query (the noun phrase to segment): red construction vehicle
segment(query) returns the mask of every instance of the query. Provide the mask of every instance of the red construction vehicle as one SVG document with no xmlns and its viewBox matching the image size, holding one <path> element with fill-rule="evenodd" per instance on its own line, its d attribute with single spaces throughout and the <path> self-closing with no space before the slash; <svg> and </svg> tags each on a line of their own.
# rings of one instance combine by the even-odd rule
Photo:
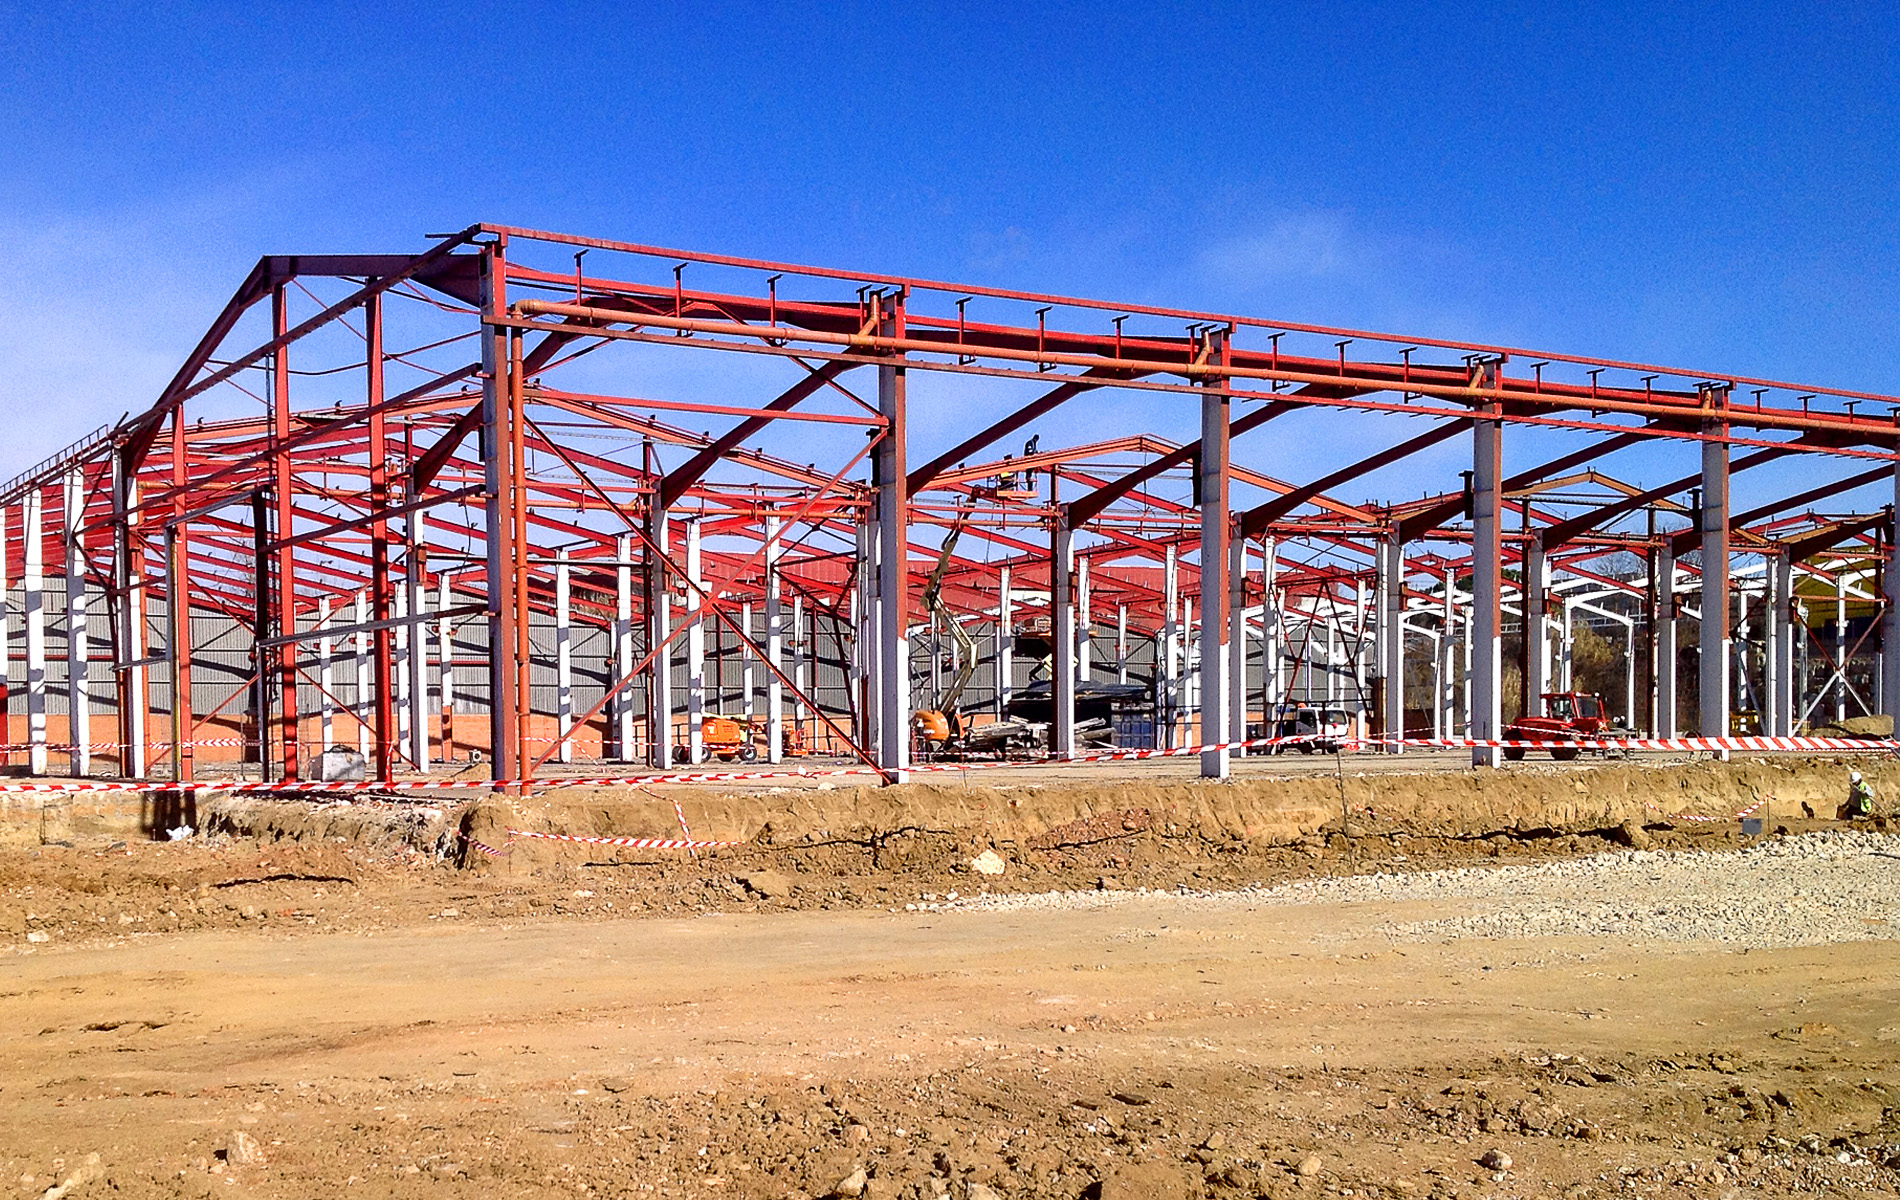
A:
<svg viewBox="0 0 1900 1200">
<path fill-rule="evenodd" d="M 1503 738 L 1508 741 L 1538 743 L 1562 743 L 1601 737 L 1610 733 L 1612 721 L 1602 695 L 1576 692 L 1560 692 L 1541 695 L 1545 716 L 1526 716 L 1506 727 Z M 1553 760 L 1566 761 L 1575 759 L 1581 750 L 1579 746 L 1553 744 L 1547 748 Z M 1527 747 L 1520 745 L 1504 747 L 1503 758 L 1514 761 L 1524 759 Z"/>
<path fill-rule="evenodd" d="M 751 730 L 742 722 L 723 716 L 711 715 L 703 718 L 701 724 L 702 747 L 706 759 L 727 762 L 737 761 L 756 762 L 757 752 L 752 743 Z M 673 760 L 676 765 L 690 763 L 689 746 L 678 745 L 673 748 Z"/>
</svg>

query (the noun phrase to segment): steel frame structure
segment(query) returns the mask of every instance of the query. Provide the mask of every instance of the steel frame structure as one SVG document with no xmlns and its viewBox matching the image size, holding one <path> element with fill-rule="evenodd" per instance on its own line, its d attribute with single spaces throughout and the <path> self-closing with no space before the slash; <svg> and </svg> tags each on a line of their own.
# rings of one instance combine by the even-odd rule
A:
<svg viewBox="0 0 1900 1200">
<path fill-rule="evenodd" d="M 1117 676 L 1127 678 L 1130 637 L 1152 645 L 1157 692 L 1173 716 L 1165 736 L 1204 744 L 1203 774 L 1222 777 L 1256 707 L 1264 723 L 1291 698 L 1283 660 L 1303 634 L 1296 671 L 1324 630 L 1375 735 L 1405 733 L 1407 636 L 1469 643 L 1465 732 L 1482 743 L 1501 734 L 1504 618 L 1538 628 L 1579 589 L 1624 596 L 1633 665 L 1640 611 L 1650 729 L 1674 734 L 1674 631 L 1683 584 L 1699 599 L 1701 728 L 1728 732 L 1737 578 L 1761 601 L 1769 731 L 1794 732 L 1793 647 L 1800 581 L 1852 577 L 1881 617 L 1877 645 L 1897 647 L 1894 506 L 1817 516 L 1811 505 L 1857 487 L 1899 484 L 1896 420 L 1856 410 L 1900 404 L 1889 396 L 1568 355 L 797 266 L 482 224 L 412 254 L 261 258 L 153 403 L 0 487 L 8 626 L 19 630 L 23 685 L 7 696 L 9 752 L 38 774 L 64 745 L 72 774 L 91 772 L 97 749 L 125 776 L 192 779 L 200 758 L 251 756 L 268 778 L 307 775 L 313 751 L 355 734 L 381 779 L 479 748 L 499 780 L 526 780 L 582 747 L 637 768 L 701 759 L 707 640 L 744 660 L 748 711 L 762 683 L 771 758 L 787 747 L 787 718 L 895 782 L 908 769 L 918 652 L 935 627 L 916 595 L 941 560 L 943 601 L 956 618 L 992 628 L 995 703 L 1016 685 L 1010 662 L 1016 616 L 1039 609 L 1050 629 L 1054 758 L 1073 756 L 1075 691 L 1105 657 L 1091 646 L 1112 612 Z M 1304 480 L 1284 481 L 1254 467 L 1257 429 L 1297 416 L 1408 435 Z M 1138 396 L 1168 418 L 1079 445 L 1001 453 L 1016 436 Z M 1731 476 L 1794 455 L 1842 478 L 1731 512 Z M 193 681 L 207 618 L 246 641 L 243 681 L 207 711 Z M 1471 448 L 1463 482 L 1404 502 L 1347 502 L 1340 491 L 1417 483 L 1420 457 L 1462 440 Z M 64 739 L 49 726 L 49 573 L 63 583 L 67 660 Z M 1695 453 L 1694 471 L 1648 488 L 1609 475 L 1613 454 Z M 571 688 L 577 626 L 599 633 L 603 699 L 581 713 Z M 842 702 L 815 698 L 820 619 L 850 684 Z M 1520 638 L 1525 695 L 1550 679 L 1544 638 Z M 1505 457 L 1525 433 L 1565 452 L 1507 475 Z M 1878 707 L 1900 707 L 1900 652 L 1882 652 Z M 114 714 L 116 740 L 91 743 L 92 712 Z M 977 393 L 1006 406 L 980 422 L 963 415 Z M 337 646 L 356 661 L 355 687 L 335 683 Z M 537 705 L 538 678 L 553 669 L 555 698 Z M 1633 556 L 1639 571 L 1605 572 L 1611 555 Z"/>
</svg>

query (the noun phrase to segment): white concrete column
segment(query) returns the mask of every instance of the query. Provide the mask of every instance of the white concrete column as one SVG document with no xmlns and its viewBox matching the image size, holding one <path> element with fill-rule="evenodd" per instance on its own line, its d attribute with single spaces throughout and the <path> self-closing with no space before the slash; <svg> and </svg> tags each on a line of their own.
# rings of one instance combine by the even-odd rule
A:
<svg viewBox="0 0 1900 1200">
<path fill-rule="evenodd" d="M 1340 639 L 1336 597 L 1328 597 L 1332 609 L 1325 618 L 1326 648 L 1325 697 L 1327 705 L 1332 706 L 1339 702 Z"/>
<path fill-rule="evenodd" d="M 83 778 L 90 774 L 89 615 L 85 572 L 86 560 L 82 537 L 85 502 L 84 476 L 77 466 L 65 475 L 63 503 L 67 631 L 68 710 L 69 770 L 72 775 Z"/>
<path fill-rule="evenodd" d="M 1575 689 L 1573 670 L 1574 626 L 1575 607 L 1568 596 L 1558 596 L 1560 615 L 1560 690 L 1568 692 Z"/>
<path fill-rule="evenodd" d="M 1475 627 L 1475 621 L 1468 615 L 1461 623 L 1461 640 L 1462 682 L 1460 691 L 1463 719 L 1460 728 L 1465 737 L 1473 737 L 1475 728 L 1473 700 L 1473 671 L 1474 661 L 1473 642 Z"/>
<path fill-rule="evenodd" d="M 1158 666 L 1162 702 L 1159 717 L 1165 728 L 1165 735 L 1160 744 L 1169 748 L 1176 744 L 1176 727 L 1181 706 L 1181 681 L 1183 673 L 1181 660 L 1182 640 L 1178 619 L 1179 599 L 1178 556 L 1176 546 L 1170 544 L 1165 548 L 1163 572 L 1163 626 L 1161 636 L 1162 661 Z"/>
<path fill-rule="evenodd" d="M 1836 586 L 1836 617 L 1834 625 L 1834 659 L 1836 667 L 1834 682 L 1835 706 L 1835 722 L 1841 722 L 1847 719 L 1848 687 L 1846 677 L 1848 650 L 1848 593 L 1847 570 L 1844 565 L 1837 565 L 1835 574 Z"/>
<path fill-rule="evenodd" d="M 612 629 L 611 649 L 613 666 L 612 675 L 615 682 L 626 679 L 634 667 L 632 576 L 633 538 L 623 535 L 616 539 L 615 590 L 615 617 Z M 615 723 L 615 745 L 618 761 L 631 764 L 637 757 L 634 734 L 636 685 L 630 681 L 616 695 L 609 708 Z"/>
<path fill-rule="evenodd" d="M 764 617 L 766 628 L 766 661 L 773 670 L 766 674 L 766 713 L 769 763 L 780 763 L 783 757 L 784 706 L 783 685 L 777 673 L 783 666 L 783 610 L 780 573 L 780 517 L 768 514 L 764 519 L 765 552 L 764 557 L 765 583 Z M 908 684 L 907 671 L 902 678 Z"/>
<path fill-rule="evenodd" d="M 1700 734 L 1706 737 L 1724 737 L 1728 735 L 1730 679 L 1728 524 L 1728 490 L 1729 456 L 1727 443 L 1712 437 L 1702 442 L 1701 571 L 1700 660 L 1699 672 Z M 1726 425 L 1705 422 L 1704 432 L 1712 435 L 1727 434 Z"/>
<path fill-rule="evenodd" d="M 1199 690 L 1200 682 L 1199 657 L 1201 646 L 1200 632 L 1194 612 L 1194 599 L 1183 596 L 1180 620 L 1183 640 L 1182 650 L 1181 709 L 1183 714 L 1184 736 L 1198 732 L 1198 709 L 1201 699 Z"/>
<path fill-rule="evenodd" d="M 1247 703 L 1249 696 L 1247 686 L 1247 627 L 1245 597 L 1245 584 L 1247 576 L 1247 559 L 1246 538 L 1230 537 L 1228 558 L 1227 637 L 1227 725 L 1230 741 L 1243 741 L 1247 735 Z M 1249 751 L 1243 746 L 1231 751 L 1235 755 L 1245 757 Z"/>
<path fill-rule="evenodd" d="M 572 661 L 571 563 L 568 548 L 557 549 L 554 574 L 555 590 L 554 620 L 556 683 L 556 731 L 559 742 L 556 752 L 556 760 L 565 765 L 573 761 L 570 733 L 573 729 L 574 709 Z"/>
<path fill-rule="evenodd" d="M 1405 572 L 1403 547 L 1396 529 L 1379 543 L 1377 641 L 1377 673 L 1383 684 L 1383 703 L 1382 722 L 1388 742 L 1385 748 L 1389 754 L 1403 751 L 1405 682 L 1403 625 Z"/>
<path fill-rule="evenodd" d="M 686 628 L 687 741 L 689 761 L 696 766 L 706 761 L 702 725 L 706 712 L 704 594 L 705 584 L 702 570 L 701 525 L 697 518 L 686 523 L 686 575 L 690 585 L 686 590 L 685 603 L 693 614 Z"/>
<path fill-rule="evenodd" d="M 1675 584 L 1676 570 L 1672 539 L 1663 537 L 1657 556 L 1658 615 L 1655 642 L 1656 715 L 1653 736 L 1660 738 L 1677 737 L 1677 628 Z"/>
<path fill-rule="evenodd" d="M 1227 540 L 1227 628 L 1226 633 L 1227 715 L 1227 741 L 1237 742 L 1246 740 L 1246 606 L 1246 538 L 1229 536 Z M 1246 746 L 1237 746 L 1228 755 L 1246 759 Z"/>
<path fill-rule="evenodd" d="M 1500 638 L 1502 549 L 1500 515 L 1501 420 L 1479 420 L 1474 423 L 1473 528 L 1472 672 L 1471 682 L 1471 737 L 1482 742 L 1501 738 L 1503 731 L 1501 704 L 1501 642 Z M 1501 752 L 1496 746 L 1473 747 L 1473 765 L 1497 766 Z M 1496 386 L 1498 363 L 1479 363 L 1475 372 L 1481 386 Z"/>
<path fill-rule="evenodd" d="M 444 762 L 451 761 L 453 748 L 451 734 L 456 700 L 452 618 L 447 614 L 452 607 L 452 592 L 450 580 L 445 573 L 439 576 L 438 597 L 437 644 L 440 723 L 440 737 Z"/>
<path fill-rule="evenodd" d="M 370 753 L 370 725 L 375 703 L 372 688 L 372 670 L 370 656 L 370 632 L 363 628 L 370 620 L 370 605 L 367 590 L 359 590 L 355 597 L 353 617 L 358 628 L 354 636 L 355 691 L 353 696 L 359 754 L 367 761 Z"/>
<path fill-rule="evenodd" d="M 392 668 L 395 678 L 396 753 L 406 757 L 410 743 L 412 701 L 409 670 L 411 645 L 407 587 L 395 587 L 392 593 L 392 617 L 397 623 L 394 628 L 394 646 Z"/>
<path fill-rule="evenodd" d="M 1230 774 L 1230 751 L 1223 745 L 1231 739 L 1229 696 L 1231 682 L 1226 643 L 1227 636 L 1229 511 L 1227 495 L 1229 434 L 1227 398 L 1216 385 L 1204 389 L 1201 405 L 1201 450 L 1197 463 L 1200 509 L 1200 657 L 1201 677 L 1200 742 L 1206 746 L 1221 746 L 1201 752 L 1201 777 L 1226 779 Z M 1210 360 L 1225 358 L 1220 332 L 1209 334 Z"/>
<path fill-rule="evenodd" d="M 942 663 L 941 659 L 943 632 L 939 615 L 933 611 L 927 614 L 927 624 L 924 630 L 928 660 L 928 667 L 930 707 L 935 707 L 935 698 L 943 693 Z"/>
<path fill-rule="evenodd" d="M 317 644 L 319 727 L 320 753 L 328 751 L 334 744 L 335 683 L 333 657 L 333 639 L 329 631 L 333 614 L 331 597 L 319 596 L 317 604 L 317 628 L 319 632 Z"/>
<path fill-rule="evenodd" d="M 1812 630 L 1812 614 L 1807 602 L 1796 599 L 1793 615 L 1796 672 L 1794 689 L 1795 705 L 1792 709 L 1792 732 L 1798 733 L 1805 721 L 1811 704 L 1817 701 L 1807 701 L 1807 693 L 1811 678 L 1810 642 Z"/>
<path fill-rule="evenodd" d="M 1881 676 L 1881 707 L 1895 722 L 1896 731 L 1900 731 L 1900 463 L 1895 463 L 1892 485 L 1892 523 L 1887 530 L 1888 556 L 1882 576 L 1884 594 L 1887 602 L 1882 632 Z"/>
<path fill-rule="evenodd" d="M 1550 583 L 1547 554 L 1541 532 L 1533 532 L 1526 547 L 1523 577 L 1524 597 L 1523 626 L 1527 649 L 1525 657 L 1528 673 L 1523 682 L 1524 712 L 1530 716 L 1543 716 L 1542 694 L 1550 689 L 1550 653 L 1548 633 L 1547 605 Z"/>
<path fill-rule="evenodd" d="M 1468 644 L 1466 623 L 1459 620 L 1456 602 L 1455 572 L 1449 569 L 1445 572 L 1441 639 L 1439 647 L 1440 666 L 1438 671 L 1440 687 L 1437 705 L 1441 730 L 1439 736 L 1449 738 L 1457 735 L 1458 661 L 1455 657 L 1460 646 Z"/>
<path fill-rule="evenodd" d="M 670 553 L 670 520 L 662 509 L 648 513 L 648 559 L 646 564 L 647 630 L 647 651 L 654 656 L 649 668 L 648 708 L 651 743 L 648 761 L 655 766 L 670 765 L 673 760 L 672 719 L 674 712 L 671 636 L 671 589 L 665 566 Z"/>
<path fill-rule="evenodd" d="M 811 695 L 811 623 L 804 607 L 802 594 L 794 594 L 791 613 L 790 647 L 792 662 L 790 674 L 795 691 L 792 708 L 795 728 L 801 729 L 811 713 L 801 696 Z"/>
<path fill-rule="evenodd" d="M 426 618 L 428 592 L 424 570 L 426 547 L 421 538 L 421 517 L 419 513 L 410 515 L 407 522 L 408 552 L 406 562 L 405 587 L 409 596 L 408 648 L 407 669 L 408 675 L 410 757 L 416 771 L 429 773 L 431 760 L 428 727 L 429 695 L 427 685 L 429 630 Z M 286 605 L 286 620 L 293 619 Z"/>
<path fill-rule="evenodd" d="M 1793 611 L 1793 565 L 1788 555 L 1784 553 L 1772 556 L 1769 562 L 1776 579 L 1775 589 L 1777 610 L 1775 621 L 1776 634 L 1771 653 L 1778 665 L 1776 674 L 1777 694 L 1774 703 L 1778 714 L 1776 736 L 1792 736 L 1798 716 L 1796 705 L 1794 646 L 1798 634 Z"/>
<path fill-rule="evenodd" d="M 1090 563 L 1088 557 L 1082 557 L 1077 563 L 1077 616 L 1076 635 L 1077 639 L 1076 660 L 1077 681 L 1083 683 L 1091 681 L 1093 672 L 1091 636 L 1092 632 L 1092 614 L 1090 572 Z"/>
<path fill-rule="evenodd" d="M 1126 603 L 1117 604 L 1116 643 L 1116 663 L 1117 683 L 1125 685 L 1128 681 L 1127 675 L 1128 667 L 1128 648 L 1127 609 Z"/>
<path fill-rule="evenodd" d="M 1278 716 L 1284 697 L 1282 682 L 1282 605 L 1276 581 L 1277 569 L 1277 540 L 1270 536 L 1262 542 L 1262 568 L 1263 590 L 1261 638 L 1262 650 L 1261 704 L 1265 736 L 1278 737 Z"/>
<path fill-rule="evenodd" d="M 880 640 L 878 632 L 878 602 L 877 598 L 879 539 L 875 513 L 870 513 L 866 522 L 858 527 L 858 563 L 857 580 L 852 593 L 852 612 L 855 635 L 852 650 L 861 725 L 857 731 L 860 744 L 880 754 L 884 745 L 880 725 Z"/>
<path fill-rule="evenodd" d="M 909 502 L 906 485 L 906 374 L 896 359 L 885 359 L 878 367 L 878 410 L 888 423 L 873 452 L 873 477 L 876 487 L 879 554 L 877 593 L 880 652 L 878 658 L 879 762 L 894 781 L 908 780 L 910 696 L 908 642 L 909 595 L 907 534 Z M 891 300 L 892 308 L 880 314 L 879 329 L 888 336 L 900 336 L 903 330 L 901 296 Z"/>
<path fill-rule="evenodd" d="M 1058 505 L 1052 536 L 1051 563 L 1051 611 L 1052 680 L 1051 693 L 1053 712 L 1050 747 L 1052 758 L 1072 759 L 1076 751 L 1074 732 L 1075 664 L 1075 612 L 1072 595 L 1073 579 L 1073 532 L 1068 525 L 1065 511 Z"/>
<path fill-rule="evenodd" d="M 125 592 L 120 612 L 122 633 L 121 652 L 128 664 L 125 692 L 131 704 L 123 716 L 129 744 L 123 749 L 123 774 L 133 778 L 144 778 L 146 760 L 147 668 L 143 661 L 146 657 L 146 612 L 143 550 L 136 548 L 139 529 L 139 488 L 137 479 L 125 479 L 121 485 L 123 530 L 119 545 L 126 558 L 123 569 Z M 4 696 L 7 673 L 7 634 L 4 605 L 0 603 L 0 696 Z M 0 509 L 0 560 L 5 556 L 4 509 Z M 0 739 L 11 740 L 5 732 L 5 705 L 0 703 Z M 4 565 L 0 565 L 0 599 L 6 592 Z"/>
<path fill-rule="evenodd" d="M 741 673 L 740 683 L 742 715 L 749 729 L 755 713 L 755 691 L 754 658 L 752 651 L 751 639 L 755 636 L 751 602 L 741 603 L 740 622 L 744 635 L 740 645 Z"/>
<path fill-rule="evenodd" d="M 1360 580 L 1355 579 L 1352 584 L 1353 594 L 1351 639 L 1342 649 L 1350 668 L 1354 696 L 1358 698 L 1362 709 L 1360 716 L 1362 725 L 1368 716 L 1363 710 L 1369 694 L 1367 651 L 1370 647 L 1368 591 Z"/>
<path fill-rule="evenodd" d="M 36 776 L 45 775 L 48 769 L 46 720 L 47 690 L 45 651 L 44 538 L 41 489 L 34 487 L 25 494 L 22 501 L 23 563 L 22 577 L 28 755 L 29 773 Z M 181 590 L 173 583 L 174 596 Z"/>
<path fill-rule="evenodd" d="M 1626 724 L 1633 730 L 1636 711 L 1636 668 L 1635 659 L 1639 650 L 1635 619 L 1630 619 L 1626 624 L 1625 701 L 1624 709 Z"/>
<path fill-rule="evenodd" d="M 1787 607 L 1781 591 L 1782 577 L 1779 564 L 1780 555 L 1772 553 L 1764 555 L 1764 596 L 1762 630 L 1763 693 L 1761 699 L 1762 733 L 1767 736 L 1780 736 L 1783 722 L 1781 703 L 1783 688 L 1783 665 L 1780 652 Z"/>
<path fill-rule="evenodd" d="M 1013 650 L 1014 598 L 1012 592 L 1011 567 L 1005 565 L 999 568 L 998 614 L 994 660 L 996 677 L 994 682 L 996 718 L 1003 721 L 1008 715 L 1008 707 L 1013 695 Z"/>
</svg>

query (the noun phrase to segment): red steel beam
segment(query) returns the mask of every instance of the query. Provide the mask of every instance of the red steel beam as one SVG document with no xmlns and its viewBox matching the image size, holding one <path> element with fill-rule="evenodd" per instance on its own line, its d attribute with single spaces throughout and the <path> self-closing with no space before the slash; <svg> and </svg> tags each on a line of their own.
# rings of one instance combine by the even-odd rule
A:
<svg viewBox="0 0 1900 1200">
<path fill-rule="evenodd" d="M 773 414 L 794 407 L 830 383 L 855 364 L 829 361 L 807 375 L 764 406 L 762 413 L 741 422 L 679 467 L 667 473 L 661 481 L 656 502 L 661 509 L 668 509 L 717 462 L 728 452 L 770 424 Z"/>
<path fill-rule="evenodd" d="M 1281 496 L 1241 513 L 1236 519 L 1241 538 L 1258 537 L 1268 526 L 1319 495 L 1341 484 L 1396 462 L 1456 435 L 1471 426 L 1470 418 L 1447 423 L 1381 452 L 1339 469 Z"/>
</svg>

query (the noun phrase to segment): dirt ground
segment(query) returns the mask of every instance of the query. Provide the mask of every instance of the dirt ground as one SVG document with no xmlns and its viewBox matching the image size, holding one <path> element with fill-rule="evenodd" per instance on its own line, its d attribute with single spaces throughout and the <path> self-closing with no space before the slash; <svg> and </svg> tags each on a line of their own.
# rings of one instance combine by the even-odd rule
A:
<svg viewBox="0 0 1900 1200">
<path fill-rule="evenodd" d="M 1740 844 L 1736 821 L 1690 821 L 1652 796 L 1691 793 L 1717 807 L 1765 797 L 1769 835 L 1834 825 L 1799 810 L 1836 791 L 1836 764 L 1686 767 L 1688 784 L 1637 766 L 1470 782 L 1429 780 L 1362 800 L 1344 774 L 1259 795 L 1137 779 L 1076 794 L 931 791 L 719 798 L 680 792 L 681 808 L 593 795 L 438 812 L 255 806 L 200 814 L 209 835 L 162 843 L 82 831 L 0 856 L 0 1195 L 919 1197 L 1534 1196 L 1900 1194 L 1900 941 L 1747 951 L 1606 939 L 1392 941 L 1377 927 L 1443 915 L 1434 904 L 1199 907 L 1162 897 L 1121 906 L 1009 912 L 925 911 L 950 893 L 1098 888 L 1225 889 L 1339 873 L 1397 872 L 1589 855 L 1633 842 L 1688 854 Z M 735 837 L 745 846 L 688 854 L 506 839 L 509 827 L 652 836 L 683 815 L 698 836 Z M 1474 787 L 1516 797 L 1510 820 L 1445 818 Z M 969 869 L 985 848 L 1008 863 L 1001 877 Z M 508 852 L 470 856 L 458 829 Z"/>
</svg>

